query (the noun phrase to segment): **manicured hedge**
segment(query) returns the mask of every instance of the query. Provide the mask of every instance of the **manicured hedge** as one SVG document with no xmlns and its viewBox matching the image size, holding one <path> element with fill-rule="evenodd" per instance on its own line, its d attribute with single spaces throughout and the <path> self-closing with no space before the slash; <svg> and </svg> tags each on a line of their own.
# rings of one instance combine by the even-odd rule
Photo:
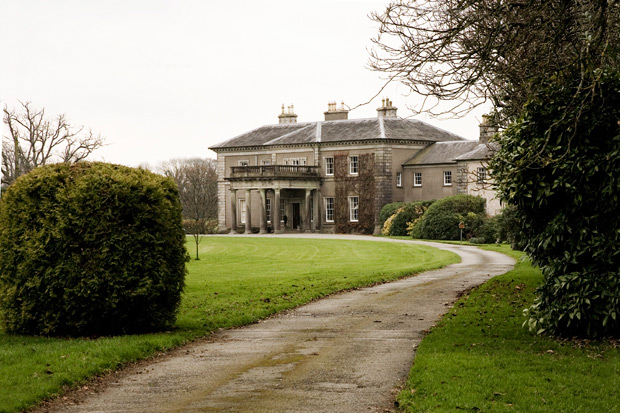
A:
<svg viewBox="0 0 620 413">
<path fill-rule="evenodd" d="M 465 226 L 463 233 L 464 238 L 474 236 L 484 223 L 486 201 L 483 198 L 469 195 L 456 195 L 435 201 L 428 209 L 412 230 L 412 234 L 413 238 L 444 240 L 458 240 L 460 236 L 459 222 L 463 222 Z"/>
<path fill-rule="evenodd" d="M 176 185 L 172 180 L 144 170 L 102 163 L 79 163 L 74 165 L 58 164 L 38 168 L 17 180 L 3 195 L 0 205 L 0 310 L 5 328 L 9 332 L 22 334 L 79 336 L 136 333 L 166 329 L 173 325 L 184 285 L 185 264 L 188 259 Z"/>
</svg>

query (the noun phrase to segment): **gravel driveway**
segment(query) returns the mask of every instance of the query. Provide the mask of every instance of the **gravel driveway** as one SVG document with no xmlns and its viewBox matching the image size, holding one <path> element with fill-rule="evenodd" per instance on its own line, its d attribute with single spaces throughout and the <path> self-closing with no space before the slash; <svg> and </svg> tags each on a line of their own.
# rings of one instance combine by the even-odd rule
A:
<svg viewBox="0 0 620 413">
<path fill-rule="evenodd" d="M 224 330 L 147 363 L 141 363 L 106 379 L 102 383 L 68 395 L 39 410 L 47 412 L 380 412 L 391 411 L 396 392 L 406 379 L 418 344 L 425 334 L 450 307 L 460 292 L 512 269 L 515 260 L 502 254 L 480 250 L 472 246 L 422 243 L 460 254 L 462 262 L 395 282 L 334 295 L 243 328 Z M 402 242 L 390 239 L 353 236 L 337 236 L 346 239 L 361 239 L 376 242 Z M 335 235 L 281 235 L 293 237 L 335 238 Z"/>
</svg>

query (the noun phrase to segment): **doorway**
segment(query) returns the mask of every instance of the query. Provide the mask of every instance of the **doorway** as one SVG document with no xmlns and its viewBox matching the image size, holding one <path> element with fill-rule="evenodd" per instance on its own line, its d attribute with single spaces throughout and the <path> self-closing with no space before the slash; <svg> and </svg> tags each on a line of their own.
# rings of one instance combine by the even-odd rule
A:
<svg viewBox="0 0 620 413">
<path fill-rule="evenodd" d="M 300 207 L 300 203 L 292 203 L 293 215 L 292 228 L 295 229 L 299 229 L 301 221 Z"/>
</svg>

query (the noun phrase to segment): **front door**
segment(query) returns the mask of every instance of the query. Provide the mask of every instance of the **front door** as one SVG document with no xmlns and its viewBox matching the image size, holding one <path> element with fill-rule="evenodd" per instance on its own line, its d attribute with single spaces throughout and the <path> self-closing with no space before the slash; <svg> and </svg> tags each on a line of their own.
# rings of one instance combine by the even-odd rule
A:
<svg viewBox="0 0 620 413">
<path fill-rule="evenodd" d="M 299 228 L 301 221 L 300 207 L 300 203 L 294 203 L 292 204 L 293 210 L 293 217 L 292 228 L 295 229 L 299 229 Z"/>
</svg>

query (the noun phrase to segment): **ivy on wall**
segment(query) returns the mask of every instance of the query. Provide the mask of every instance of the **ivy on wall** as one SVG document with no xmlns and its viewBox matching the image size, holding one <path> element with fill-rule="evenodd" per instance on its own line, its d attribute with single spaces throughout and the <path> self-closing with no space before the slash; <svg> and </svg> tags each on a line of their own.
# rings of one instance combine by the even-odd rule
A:
<svg viewBox="0 0 620 413">
<path fill-rule="evenodd" d="M 374 153 L 370 153 L 358 155 L 359 163 L 359 170 L 357 175 L 349 175 L 349 152 L 341 152 L 334 155 L 335 204 L 334 218 L 336 227 L 336 232 L 341 233 L 357 233 L 372 234 L 374 230 L 375 218 L 375 158 Z M 350 195 L 359 197 L 358 214 L 358 222 L 350 222 L 349 199 Z"/>
</svg>

